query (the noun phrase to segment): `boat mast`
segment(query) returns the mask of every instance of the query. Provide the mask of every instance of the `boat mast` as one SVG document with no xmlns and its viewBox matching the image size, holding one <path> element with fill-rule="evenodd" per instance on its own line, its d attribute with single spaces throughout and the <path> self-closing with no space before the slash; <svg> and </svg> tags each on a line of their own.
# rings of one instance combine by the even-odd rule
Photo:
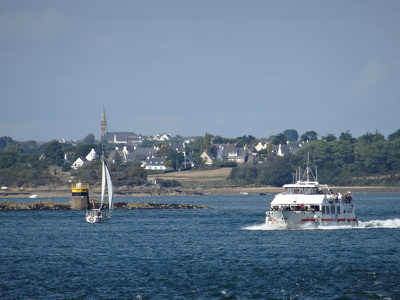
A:
<svg viewBox="0 0 400 300">
<path fill-rule="evenodd" d="M 309 175 L 310 171 L 309 166 L 309 151 L 307 154 L 307 168 L 306 166 L 307 174 L 307 182 L 309 182 Z"/>
<path fill-rule="evenodd" d="M 301 181 L 301 168 L 299 165 L 299 172 L 297 174 L 297 179 L 296 177 L 297 181 Z"/>
<path fill-rule="evenodd" d="M 100 208 L 102 208 L 104 203 L 105 190 L 106 182 L 106 175 L 105 164 L 104 149 L 102 152 L 102 159 L 101 157 L 102 163 L 102 177 L 101 194 L 101 203 Z"/>
<path fill-rule="evenodd" d="M 306 179 L 306 182 L 310 182 L 310 173 L 314 179 L 314 181 L 317 181 L 317 176 L 315 175 L 314 174 L 309 166 L 310 162 L 309 161 L 309 153 L 308 151 L 307 156 L 306 168 L 301 179 L 302 180 Z M 316 171 L 317 173 L 317 168 Z"/>
</svg>

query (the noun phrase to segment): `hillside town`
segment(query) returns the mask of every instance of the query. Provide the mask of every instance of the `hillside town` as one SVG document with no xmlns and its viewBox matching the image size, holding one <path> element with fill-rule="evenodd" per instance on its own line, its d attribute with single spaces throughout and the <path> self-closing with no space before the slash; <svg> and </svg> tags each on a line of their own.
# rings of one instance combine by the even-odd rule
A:
<svg viewBox="0 0 400 300">
<path fill-rule="evenodd" d="M 183 161 L 178 169 L 195 169 L 199 167 L 199 161 L 195 159 L 191 153 L 186 151 L 189 144 L 195 139 L 189 137 L 181 143 L 177 143 L 171 142 L 172 136 L 166 133 L 157 134 L 151 137 L 147 137 L 131 132 L 109 132 L 104 105 L 102 109 L 100 142 L 109 144 L 111 150 L 106 160 L 115 164 L 117 156 L 124 163 L 135 162 L 140 161 L 141 167 L 147 170 L 162 171 L 172 170 L 172 168 L 166 164 L 168 157 L 159 155 L 160 151 L 163 147 L 167 147 L 183 155 Z M 304 142 L 292 142 L 288 141 L 284 144 L 273 145 L 269 142 L 264 141 L 254 145 L 246 145 L 240 146 L 236 143 L 218 143 L 214 144 L 215 151 L 205 150 L 201 153 L 200 157 L 204 166 L 210 166 L 217 162 L 232 163 L 236 165 L 247 163 L 255 163 L 258 159 L 257 153 L 270 147 L 270 156 L 283 156 L 288 153 L 295 154 L 300 148 Z M 83 167 L 100 156 L 102 153 L 96 153 L 95 149 L 93 149 L 85 156 L 81 156 L 71 163 L 71 168 L 76 169 Z M 154 147 L 142 147 L 144 141 L 159 142 Z"/>
<path fill-rule="evenodd" d="M 17 189 L 42 186 L 67 186 L 69 182 L 79 180 L 97 185 L 100 170 L 99 166 L 102 156 L 111 167 L 116 186 L 122 189 L 156 184 L 163 187 L 189 187 L 194 189 L 205 186 L 218 188 L 230 186 L 265 186 L 279 187 L 291 181 L 300 167 L 304 168 L 305 160 L 309 153 L 318 171 L 318 176 L 320 180 L 338 185 L 366 186 L 377 185 L 393 186 L 398 184 L 400 165 L 399 155 L 400 129 L 386 137 L 377 131 L 355 138 L 348 130 L 337 137 L 333 134 L 319 137 L 315 131 L 307 131 L 300 136 L 295 129 L 289 129 L 267 138 L 258 138 L 248 135 L 231 138 L 216 136 L 206 132 L 204 136 L 186 137 L 164 133 L 147 136 L 128 131 L 120 132 L 109 131 L 104 106 L 100 121 L 100 134 L 97 140 L 92 132 L 79 141 L 53 140 L 45 143 L 33 141 L 18 142 L 9 137 L 0 137 L 0 186 Z M 203 171 L 221 170 L 218 182 L 211 182 Z M 196 180 L 187 180 L 189 176 L 207 177 L 208 183 L 201 184 Z M 197 175 L 192 170 L 202 171 L 203 175 Z"/>
</svg>

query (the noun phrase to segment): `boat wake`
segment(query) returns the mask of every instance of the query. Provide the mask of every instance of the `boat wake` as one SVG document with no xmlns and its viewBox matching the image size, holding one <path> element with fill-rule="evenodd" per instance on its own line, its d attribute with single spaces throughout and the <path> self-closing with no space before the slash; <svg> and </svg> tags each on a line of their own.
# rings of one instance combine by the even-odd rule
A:
<svg viewBox="0 0 400 300">
<path fill-rule="evenodd" d="M 359 221 L 359 227 L 362 228 L 400 228 L 400 219 L 390 219 L 388 220 L 377 220 L 367 221 L 365 222 Z"/>
<path fill-rule="evenodd" d="M 290 228 L 290 230 L 331 230 L 354 229 L 358 229 L 381 228 L 400 228 L 400 219 L 390 219 L 386 220 L 378 220 L 364 221 L 366 222 L 360 221 L 358 222 L 358 226 L 348 226 L 344 225 L 332 226 L 307 226 L 308 224 L 303 225 L 295 228 Z M 248 226 L 241 229 L 244 230 L 254 230 L 258 231 L 279 230 L 289 230 L 284 226 L 277 224 L 262 224 L 260 225 L 256 225 Z"/>
</svg>

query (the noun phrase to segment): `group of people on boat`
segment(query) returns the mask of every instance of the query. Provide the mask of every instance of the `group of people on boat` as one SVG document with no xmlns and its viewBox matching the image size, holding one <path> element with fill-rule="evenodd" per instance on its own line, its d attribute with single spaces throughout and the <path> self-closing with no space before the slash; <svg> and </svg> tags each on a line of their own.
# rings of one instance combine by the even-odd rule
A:
<svg viewBox="0 0 400 300">
<path fill-rule="evenodd" d="M 344 196 L 344 202 L 347 203 L 351 203 L 352 199 L 352 197 L 351 192 L 347 192 Z"/>
<path fill-rule="evenodd" d="M 336 193 L 335 194 L 335 198 L 334 198 L 336 203 L 337 203 L 341 202 L 342 198 L 343 198 L 344 203 L 351 203 L 352 199 L 352 194 L 349 190 L 349 192 L 345 193 L 343 197 L 340 192 Z"/>
<path fill-rule="evenodd" d="M 296 205 L 285 205 L 273 206 L 272 205 L 271 210 L 281 210 L 279 211 L 288 210 L 297 210 L 301 211 L 308 210 L 314 210 L 314 209 L 308 206 L 306 206 L 303 204 L 300 204 Z"/>
</svg>

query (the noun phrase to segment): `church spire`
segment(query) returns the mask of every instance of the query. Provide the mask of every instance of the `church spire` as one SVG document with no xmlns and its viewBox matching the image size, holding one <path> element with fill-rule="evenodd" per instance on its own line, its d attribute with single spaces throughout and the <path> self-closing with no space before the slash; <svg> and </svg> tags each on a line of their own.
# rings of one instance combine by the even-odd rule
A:
<svg viewBox="0 0 400 300">
<path fill-rule="evenodd" d="M 101 137 L 105 136 L 107 133 L 107 122 L 106 118 L 104 105 L 103 104 L 102 111 L 101 128 Z"/>
</svg>

